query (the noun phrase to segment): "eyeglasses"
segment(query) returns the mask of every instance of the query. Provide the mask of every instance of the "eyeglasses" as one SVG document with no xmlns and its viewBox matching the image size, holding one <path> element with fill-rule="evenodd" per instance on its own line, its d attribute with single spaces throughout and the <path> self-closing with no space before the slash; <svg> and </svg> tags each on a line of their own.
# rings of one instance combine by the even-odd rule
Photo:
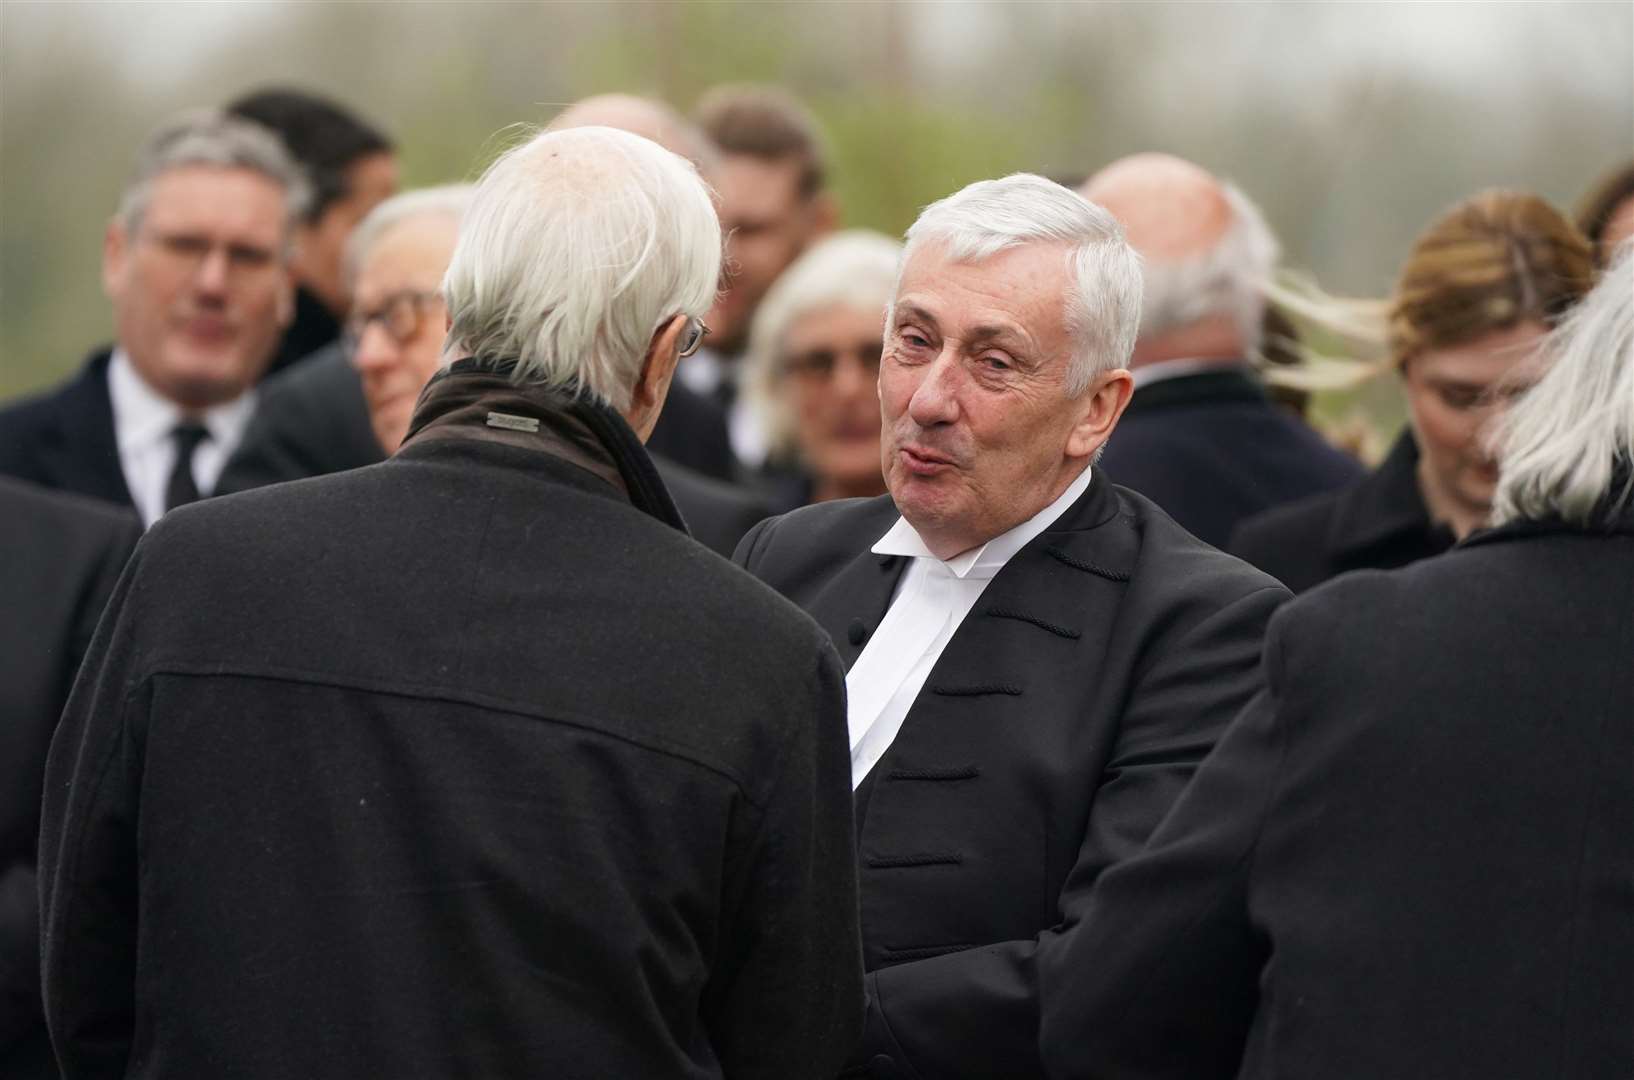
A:
<svg viewBox="0 0 1634 1080">
<path fill-rule="evenodd" d="M 866 376 L 875 377 L 880 367 L 883 343 L 874 341 L 858 345 L 850 349 L 816 348 L 792 356 L 785 360 L 784 369 L 790 376 L 809 383 L 828 382 L 833 378 L 842 358 L 853 357 Z"/>
<path fill-rule="evenodd" d="M 390 338 L 398 345 L 404 345 L 418 333 L 428 309 L 440 299 L 435 291 L 404 290 L 387 296 L 371 312 L 356 311 L 347 319 L 342 332 L 343 347 L 348 354 L 355 352 L 370 323 L 379 322 Z"/>
<path fill-rule="evenodd" d="M 678 354 L 678 358 L 686 358 L 695 354 L 701 347 L 706 336 L 710 333 L 710 329 L 701 319 L 689 318 L 688 325 L 684 333 Z"/>
</svg>

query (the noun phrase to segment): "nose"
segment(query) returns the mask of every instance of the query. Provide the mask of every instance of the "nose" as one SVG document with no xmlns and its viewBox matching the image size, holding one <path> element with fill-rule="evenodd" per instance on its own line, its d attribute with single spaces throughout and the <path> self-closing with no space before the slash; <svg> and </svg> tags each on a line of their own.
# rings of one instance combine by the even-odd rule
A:
<svg viewBox="0 0 1634 1080">
<path fill-rule="evenodd" d="M 197 270 L 194 280 L 195 287 L 202 293 L 213 295 L 221 295 L 225 293 L 230 275 L 229 253 L 224 246 L 213 246 L 204 257 Z"/>
<path fill-rule="evenodd" d="M 377 374 L 393 366 L 398 358 L 400 350 L 386 330 L 375 320 L 370 320 L 364 327 L 354 349 L 352 360 L 354 366 L 361 374 Z"/>
<path fill-rule="evenodd" d="M 951 423 L 959 417 L 959 411 L 957 379 L 959 375 L 957 357 L 950 343 L 934 360 L 918 369 L 918 379 L 909 402 L 908 413 L 911 419 L 922 428 Z"/>
</svg>

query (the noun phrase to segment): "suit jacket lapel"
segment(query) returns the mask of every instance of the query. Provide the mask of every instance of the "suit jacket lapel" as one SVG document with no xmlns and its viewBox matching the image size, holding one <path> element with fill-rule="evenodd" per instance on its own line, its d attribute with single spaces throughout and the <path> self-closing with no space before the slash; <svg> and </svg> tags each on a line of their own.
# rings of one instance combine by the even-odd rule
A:
<svg viewBox="0 0 1634 1080">
<path fill-rule="evenodd" d="M 808 612 L 828 633 L 841 657 L 846 670 L 850 670 L 868 640 L 884 616 L 897 583 L 908 564 L 908 559 L 892 556 L 881 556 L 865 550 L 824 586 L 809 605 Z"/>
<path fill-rule="evenodd" d="M 119 456 L 107 376 L 111 352 L 101 351 L 94 353 L 77 378 L 65 388 L 59 399 L 56 430 L 41 443 L 38 451 L 43 472 L 51 478 L 54 486 L 121 504 L 132 505 Z"/>
</svg>

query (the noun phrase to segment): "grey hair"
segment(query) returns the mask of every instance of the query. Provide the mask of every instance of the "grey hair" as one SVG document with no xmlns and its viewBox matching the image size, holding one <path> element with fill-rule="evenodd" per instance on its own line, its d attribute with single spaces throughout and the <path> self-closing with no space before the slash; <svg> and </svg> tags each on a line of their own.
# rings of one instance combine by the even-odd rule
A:
<svg viewBox="0 0 1634 1080">
<path fill-rule="evenodd" d="M 471 204 L 475 188 L 470 184 L 451 184 L 403 192 L 387 199 L 372 209 L 357 226 L 347 241 L 344 262 L 345 277 L 349 287 L 354 285 L 362 264 L 382 237 L 399 225 L 411 220 L 435 216 L 448 218 L 458 224 Z"/>
<path fill-rule="evenodd" d="M 1074 281 L 1065 299 L 1065 320 L 1076 350 L 1068 365 L 1067 396 L 1082 394 L 1096 373 L 1125 367 L 1132 352 L 1140 320 L 1142 289 L 1140 257 L 1126 241 L 1123 228 L 1110 213 L 1068 188 L 1037 175 L 1018 172 L 1002 179 L 976 182 L 926 208 L 906 233 L 903 267 L 923 244 L 941 244 L 953 260 L 964 262 L 982 261 L 1014 246 L 1031 243 L 1066 244 Z"/>
<path fill-rule="evenodd" d="M 885 312 L 894 292 L 903 245 L 872 230 L 858 229 L 836 233 L 820 241 L 799 257 L 777 280 L 758 307 L 750 331 L 744 374 L 747 401 L 760 419 L 771 453 L 786 460 L 796 455 L 794 423 L 790 403 L 780 384 L 785 370 L 784 339 L 791 326 L 803 316 L 839 304 L 879 315 L 882 338 Z"/>
<path fill-rule="evenodd" d="M 1280 246 L 1258 207 L 1235 184 L 1223 183 L 1223 194 L 1231 210 L 1231 223 L 1209 250 L 1179 261 L 1165 262 L 1148 259 L 1143 262 L 1144 296 L 1140 332 L 1141 338 L 1150 338 L 1180 328 L 1212 315 L 1228 315 L 1237 327 L 1245 354 L 1252 355 L 1260 350 L 1266 291 L 1280 255 Z"/>
<path fill-rule="evenodd" d="M 1501 463 L 1492 519 L 1494 525 L 1520 520 L 1558 517 L 1578 525 L 1592 525 L 1597 511 L 1627 502 L 1634 484 L 1634 305 L 1634 241 L 1625 242 L 1597 286 L 1565 317 L 1546 342 L 1547 371 L 1495 426 L 1494 446 Z"/>
<path fill-rule="evenodd" d="M 283 189 L 285 196 L 284 232 L 287 245 L 293 242 L 294 226 L 303 219 L 311 197 L 311 186 L 276 134 L 256 123 L 215 110 L 191 110 L 171 118 L 151 133 L 139 152 L 136 167 L 123 192 L 116 217 L 126 234 L 137 233 L 151 198 L 154 181 L 165 172 L 192 166 L 246 169 L 261 174 Z"/>
<path fill-rule="evenodd" d="M 713 302 L 723 253 L 721 232 L 708 189 L 690 162 L 642 137 L 602 126 L 543 132 L 499 157 L 479 180 L 442 287 L 451 323 L 446 347 L 450 358 L 461 353 L 516 361 L 515 377 L 591 396 L 619 410 L 628 409 L 652 335 L 674 316 L 700 317 Z"/>
</svg>

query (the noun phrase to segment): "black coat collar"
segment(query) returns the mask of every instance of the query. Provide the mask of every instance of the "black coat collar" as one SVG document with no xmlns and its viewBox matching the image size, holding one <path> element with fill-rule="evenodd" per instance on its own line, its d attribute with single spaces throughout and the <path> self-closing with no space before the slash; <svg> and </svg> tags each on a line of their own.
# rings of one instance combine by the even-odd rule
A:
<svg viewBox="0 0 1634 1080">
<path fill-rule="evenodd" d="M 1403 430 L 1383 463 L 1363 480 L 1340 494 L 1330 528 L 1327 545 L 1344 560 L 1355 561 L 1364 553 L 1380 547 L 1396 547 L 1421 543 L 1437 552 L 1451 548 L 1455 537 L 1445 526 L 1432 522 L 1418 485 L 1417 468 L 1420 454 L 1410 429 Z"/>
<path fill-rule="evenodd" d="M 133 505 L 120 460 L 108 379 L 112 347 L 103 347 L 92 352 L 78 374 L 57 393 L 53 430 L 43 433 L 37 451 L 42 475 L 49 477 L 53 486 L 121 504 Z"/>
<path fill-rule="evenodd" d="M 636 434 L 616 411 L 589 396 L 514 380 L 515 362 L 468 359 L 459 360 L 434 376 L 421 393 L 399 454 L 413 458 L 443 442 L 493 444 L 566 464 L 591 487 L 618 498 L 685 533 L 687 529 L 669 493 Z"/>
<path fill-rule="evenodd" d="M 1208 370 L 1161 379 L 1136 389 L 1126 412 L 1132 414 L 1176 406 L 1229 401 L 1265 404 L 1268 399 L 1260 382 L 1244 364 L 1223 365 L 1219 370 Z"/>
</svg>

